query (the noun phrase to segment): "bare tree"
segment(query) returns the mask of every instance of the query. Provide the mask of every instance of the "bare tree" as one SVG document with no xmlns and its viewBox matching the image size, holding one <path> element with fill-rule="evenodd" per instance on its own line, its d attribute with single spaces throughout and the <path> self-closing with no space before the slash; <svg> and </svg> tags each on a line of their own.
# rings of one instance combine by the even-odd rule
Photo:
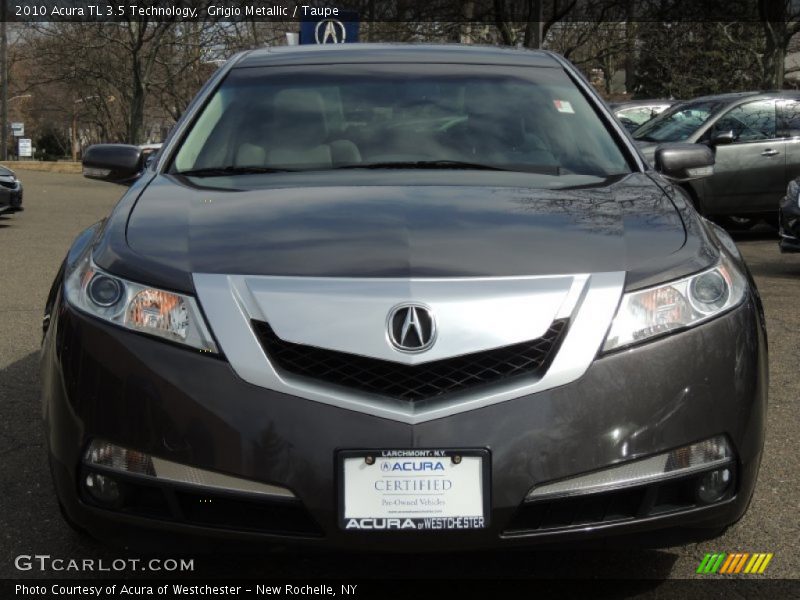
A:
<svg viewBox="0 0 800 600">
<path fill-rule="evenodd" d="M 759 16 L 762 24 L 765 37 L 765 42 L 762 61 L 763 77 L 763 84 L 765 88 L 779 89 L 783 87 L 785 75 L 785 62 L 787 51 L 791 38 L 800 31 L 800 4 L 792 0 L 758 0 Z"/>
<path fill-rule="evenodd" d="M 566 17 L 578 5 L 578 0 L 494 0 L 494 7 L 495 21 L 503 42 L 507 45 L 514 46 L 520 45 L 529 48 L 541 48 L 551 27 Z"/>
<path fill-rule="evenodd" d="M 40 87 L 58 83 L 65 84 L 73 97 L 65 99 L 63 103 L 82 104 L 72 109 L 106 116 L 114 122 L 115 136 L 128 143 L 139 143 L 143 136 L 146 105 L 160 75 L 162 87 L 167 83 L 164 76 L 164 57 L 181 63 L 197 49 L 176 33 L 178 24 L 171 21 L 159 22 L 143 19 L 120 22 L 74 23 L 41 23 L 31 25 L 30 64 L 37 74 L 35 85 Z"/>
</svg>

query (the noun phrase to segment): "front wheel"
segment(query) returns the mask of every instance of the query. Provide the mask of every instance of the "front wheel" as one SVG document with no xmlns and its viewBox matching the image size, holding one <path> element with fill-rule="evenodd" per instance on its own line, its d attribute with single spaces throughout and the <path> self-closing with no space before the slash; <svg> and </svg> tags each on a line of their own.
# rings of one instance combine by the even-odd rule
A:
<svg viewBox="0 0 800 600">
<path fill-rule="evenodd" d="M 715 219 L 720 225 L 726 229 L 736 231 L 745 231 L 750 229 L 756 225 L 759 221 L 759 218 L 736 216 L 725 216 Z"/>
<path fill-rule="evenodd" d="M 779 214 L 777 210 L 776 211 L 764 214 L 763 219 L 769 226 L 775 229 L 779 229 Z"/>
</svg>

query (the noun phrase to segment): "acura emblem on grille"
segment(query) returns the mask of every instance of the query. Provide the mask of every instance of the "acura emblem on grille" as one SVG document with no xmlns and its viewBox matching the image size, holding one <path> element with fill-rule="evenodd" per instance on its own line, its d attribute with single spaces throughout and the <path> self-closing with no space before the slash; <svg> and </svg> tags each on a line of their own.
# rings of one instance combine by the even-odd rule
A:
<svg viewBox="0 0 800 600">
<path fill-rule="evenodd" d="M 428 307 L 418 304 L 402 304 L 393 308 L 390 312 L 388 320 L 388 331 L 389 339 L 395 348 L 405 352 L 420 352 L 428 349 L 434 344 L 436 332 L 435 323 L 432 312 Z"/>
</svg>

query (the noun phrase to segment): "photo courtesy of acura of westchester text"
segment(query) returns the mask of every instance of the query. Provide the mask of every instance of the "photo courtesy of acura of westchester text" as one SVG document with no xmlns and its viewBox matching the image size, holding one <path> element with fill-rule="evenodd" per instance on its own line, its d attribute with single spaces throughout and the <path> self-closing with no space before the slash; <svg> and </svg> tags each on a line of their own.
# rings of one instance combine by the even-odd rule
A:
<svg viewBox="0 0 800 600">
<path fill-rule="evenodd" d="M 423 578 L 455 590 L 492 589 L 510 598 L 531 590 L 502 580 L 593 581 L 625 597 L 687 597 L 701 588 L 800 597 L 800 558 L 796 550 L 800 496 L 800 335 L 800 3 L 789 0 L 470 0 L 344 0 L 340 2 L 48 2 L 0 2 L 0 356 L 0 597 L 57 596 L 64 579 L 106 595 L 330 595 L 371 597 L 387 590 L 416 594 Z M 214 579 L 227 589 L 175 592 Z"/>
</svg>

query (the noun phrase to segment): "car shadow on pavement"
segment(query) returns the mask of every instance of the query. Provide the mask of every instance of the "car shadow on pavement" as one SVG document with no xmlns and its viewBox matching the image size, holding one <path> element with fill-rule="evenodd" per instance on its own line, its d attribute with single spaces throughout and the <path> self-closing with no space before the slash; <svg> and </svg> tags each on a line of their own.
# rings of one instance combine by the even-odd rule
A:
<svg viewBox="0 0 800 600">
<path fill-rule="evenodd" d="M 614 579 L 642 578 L 643 590 L 653 586 L 652 582 L 669 577 L 678 555 L 658 550 L 588 550 L 577 548 L 554 550 L 509 550 L 435 554 L 331 553 L 300 554 L 296 552 L 255 556 L 217 554 L 213 557 L 198 557 L 195 561 L 197 575 L 214 577 L 234 572 L 243 577 L 307 577 L 368 579 L 375 578 L 402 579 L 457 578 L 471 579 L 522 578 L 560 580 L 609 578 Z"/>
<path fill-rule="evenodd" d="M 754 277 L 777 278 L 791 279 L 796 281 L 800 279 L 800 254 L 796 254 L 793 259 L 789 257 L 788 261 L 760 262 L 748 261 L 748 266 Z"/>
<path fill-rule="evenodd" d="M 768 225 L 762 224 L 746 230 L 727 230 L 732 239 L 737 242 L 748 241 L 752 241 L 775 240 L 777 244 L 778 237 L 778 233 L 777 229 Z"/>
</svg>

